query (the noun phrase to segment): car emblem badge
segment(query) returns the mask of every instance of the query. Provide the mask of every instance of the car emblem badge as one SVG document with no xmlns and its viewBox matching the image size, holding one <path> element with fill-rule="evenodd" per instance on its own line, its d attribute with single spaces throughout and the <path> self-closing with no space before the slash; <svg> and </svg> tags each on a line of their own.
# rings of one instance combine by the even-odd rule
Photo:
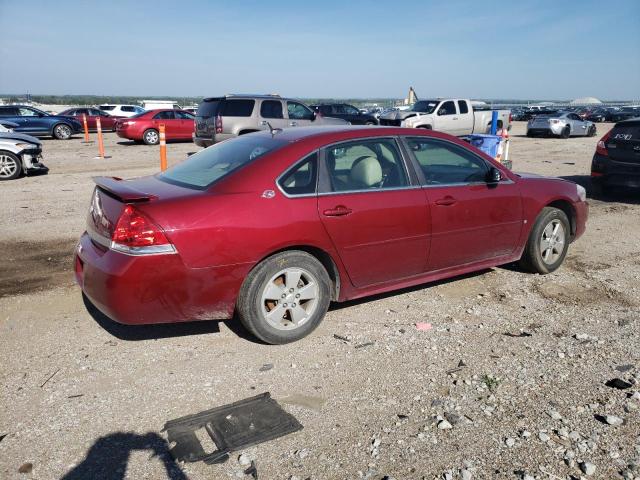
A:
<svg viewBox="0 0 640 480">
<path fill-rule="evenodd" d="M 275 191 L 271 190 L 265 190 L 262 194 L 262 198 L 265 198 L 270 199 L 275 197 Z"/>
</svg>

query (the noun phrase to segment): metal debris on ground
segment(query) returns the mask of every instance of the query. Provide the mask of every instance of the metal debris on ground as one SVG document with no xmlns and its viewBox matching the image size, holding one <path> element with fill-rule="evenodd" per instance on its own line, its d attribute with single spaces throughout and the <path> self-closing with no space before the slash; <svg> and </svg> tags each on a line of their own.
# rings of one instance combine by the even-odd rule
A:
<svg viewBox="0 0 640 480">
<path fill-rule="evenodd" d="M 618 378 L 614 378 L 606 382 L 605 385 L 611 388 L 619 389 L 620 390 L 627 389 L 633 386 L 632 385 L 632 384 L 623 380 Z"/>
<path fill-rule="evenodd" d="M 262 372 L 268 371 L 272 369 L 273 369 L 274 365 L 269 363 L 265 364 L 263 364 L 262 367 L 260 367 L 259 371 Z"/>
<path fill-rule="evenodd" d="M 260 395 L 191 415 L 168 421 L 162 430 L 167 432 L 167 441 L 174 446 L 170 450 L 171 455 L 178 461 L 192 462 L 203 461 L 207 464 L 224 463 L 229 457 L 229 453 L 240 450 L 301 430 L 303 426 L 290 414 L 281 408 L 277 402 L 271 398 L 270 393 L 266 392 Z M 205 451 L 196 434 L 199 429 L 204 429 L 218 449 L 209 452 Z"/>
<path fill-rule="evenodd" d="M 356 349 L 364 348 L 370 346 L 372 346 L 376 343 L 369 341 L 371 342 L 367 342 L 359 344 L 353 347 Z"/>
<path fill-rule="evenodd" d="M 256 464 L 254 460 L 251 460 L 251 464 L 244 472 L 245 475 L 250 475 L 256 480 L 258 480 L 258 475 L 257 468 Z"/>
<path fill-rule="evenodd" d="M 286 396 L 279 399 L 281 403 L 298 406 L 309 409 L 319 412 L 326 401 L 326 399 L 321 397 L 316 396 L 304 395 L 295 393 Z"/>
<path fill-rule="evenodd" d="M 531 337 L 532 335 L 531 333 L 524 331 L 520 331 L 522 332 L 505 332 L 504 335 L 510 337 L 516 338 Z"/>
</svg>

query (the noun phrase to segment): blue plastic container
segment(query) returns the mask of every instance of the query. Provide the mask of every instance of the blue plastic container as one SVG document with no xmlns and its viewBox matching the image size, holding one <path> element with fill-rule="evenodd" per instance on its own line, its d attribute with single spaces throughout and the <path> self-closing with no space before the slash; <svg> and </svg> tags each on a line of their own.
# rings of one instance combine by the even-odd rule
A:
<svg viewBox="0 0 640 480">
<path fill-rule="evenodd" d="M 495 159 L 498 153 L 498 148 L 502 140 L 501 136 L 485 134 L 473 134 L 468 136 L 469 140 L 471 144 L 491 157 Z"/>
</svg>

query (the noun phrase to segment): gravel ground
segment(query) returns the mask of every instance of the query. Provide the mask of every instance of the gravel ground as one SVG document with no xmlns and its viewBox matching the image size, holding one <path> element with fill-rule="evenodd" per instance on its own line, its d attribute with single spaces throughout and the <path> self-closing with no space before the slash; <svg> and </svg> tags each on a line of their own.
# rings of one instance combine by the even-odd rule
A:
<svg viewBox="0 0 640 480">
<path fill-rule="evenodd" d="M 237 453 L 225 464 L 210 466 L 201 463 L 177 465 L 170 459 L 161 430 L 165 421 L 270 391 L 305 427 L 299 432 L 248 449 L 240 460 L 255 459 L 260 479 L 489 479 L 640 478 L 640 294 L 640 195 L 632 193 L 605 199 L 590 191 L 591 214 L 586 234 L 571 247 L 564 267 L 548 276 L 530 275 L 509 266 L 333 307 L 315 334 L 295 344 L 274 347 L 255 343 L 236 324 L 212 322 L 176 326 L 120 327 L 85 305 L 72 277 L 72 250 L 83 227 L 95 175 L 138 176 L 158 171 L 158 148 L 135 145 L 110 133 L 105 136 L 108 159 L 94 159 L 96 144 L 84 145 L 79 136 L 69 141 L 44 140 L 44 155 L 51 174 L 0 183 L 0 244 L 6 255 L 0 273 L 0 477 L 50 479 L 195 479 L 246 478 Z M 526 139 L 523 122 L 514 124 L 511 155 L 516 170 L 567 177 L 588 186 L 589 164 L 598 138 L 611 126 L 600 124 L 596 138 Z M 169 163 L 180 161 L 197 148 L 191 143 L 169 144 Z M 604 385 L 615 377 L 632 384 L 623 390 Z M 420 321 L 433 325 L 428 331 L 415 328 Z"/>
</svg>

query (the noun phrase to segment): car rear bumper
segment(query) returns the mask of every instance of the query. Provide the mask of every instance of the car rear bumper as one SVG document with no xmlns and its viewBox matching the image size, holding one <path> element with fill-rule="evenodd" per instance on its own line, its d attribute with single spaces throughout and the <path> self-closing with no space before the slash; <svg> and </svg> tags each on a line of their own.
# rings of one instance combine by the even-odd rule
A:
<svg viewBox="0 0 640 480">
<path fill-rule="evenodd" d="M 593 182 L 603 185 L 625 187 L 640 188 L 640 162 L 636 163 L 631 163 L 614 161 L 610 157 L 601 155 L 596 153 L 592 159 L 591 172 L 591 178 Z"/>
<path fill-rule="evenodd" d="M 89 300 L 103 313 L 116 322 L 124 324 L 144 324 L 169 323 L 202 320 L 227 319 L 232 317 L 238 291 L 246 274 L 246 266 L 232 266 L 201 268 L 190 268 L 184 265 L 179 254 L 147 255 L 133 256 L 114 251 L 96 244 L 85 231 L 81 238 L 75 252 L 74 265 L 76 280 Z"/>
<path fill-rule="evenodd" d="M 527 130 L 528 135 L 538 136 L 561 135 L 563 127 L 534 127 Z"/>
</svg>

